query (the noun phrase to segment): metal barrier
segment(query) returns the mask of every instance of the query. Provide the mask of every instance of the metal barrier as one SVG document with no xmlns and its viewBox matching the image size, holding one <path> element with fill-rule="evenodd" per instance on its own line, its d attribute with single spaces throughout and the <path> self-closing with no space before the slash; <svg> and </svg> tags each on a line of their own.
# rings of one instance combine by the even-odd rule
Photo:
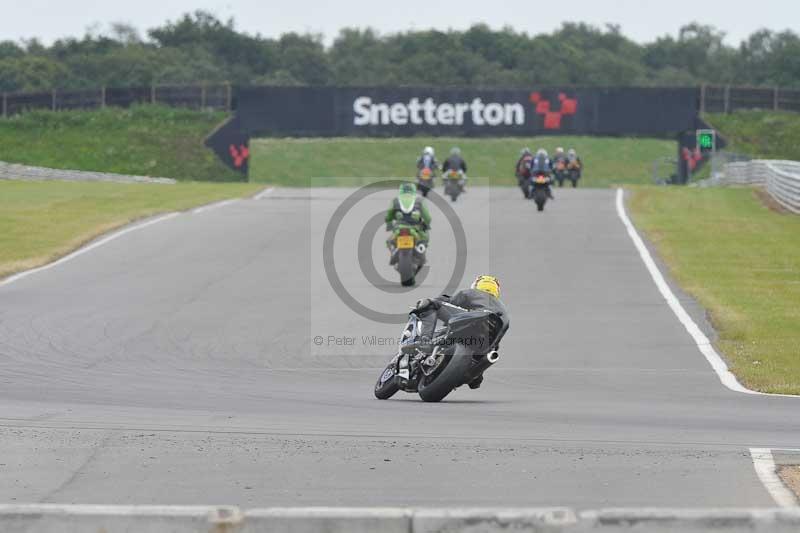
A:
<svg viewBox="0 0 800 533">
<path fill-rule="evenodd" d="M 7 163 L 0 160 L 0 180 L 47 181 L 51 180 L 70 181 L 79 181 L 129 183 L 148 183 L 175 184 L 176 180 L 169 178 L 125 175 L 102 172 L 67 170 Z"/>
<path fill-rule="evenodd" d="M 767 190 L 779 203 L 792 212 L 800 214 L 800 163 L 789 161 L 765 161 L 768 170 L 766 181 L 766 186 Z"/>
<path fill-rule="evenodd" d="M 192 109 L 207 109 L 231 111 L 235 105 L 234 96 L 234 89 L 229 83 L 219 85 L 154 86 L 120 88 L 104 87 L 93 90 L 55 90 L 33 93 L 0 93 L 0 117 L 4 118 L 30 110 L 41 109 L 54 111 L 76 109 L 94 109 L 108 106 L 127 107 L 137 104 L 162 104 L 174 107 L 184 107 Z"/>
</svg>

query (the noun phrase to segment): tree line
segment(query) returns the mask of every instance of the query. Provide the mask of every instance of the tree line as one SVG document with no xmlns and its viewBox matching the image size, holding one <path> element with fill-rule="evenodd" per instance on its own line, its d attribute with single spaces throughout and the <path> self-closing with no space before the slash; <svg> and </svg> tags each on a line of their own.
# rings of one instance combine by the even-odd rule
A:
<svg viewBox="0 0 800 533">
<path fill-rule="evenodd" d="M 217 83 L 291 85 L 420 85 L 521 87 L 535 85 L 631 86 L 694 86 L 703 83 L 800 87 L 800 37 L 792 31 L 759 30 L 735 47 L 725 44 L 723 32 L 712 26 L 693 23 L 682 27 L 677 36 L 664 36 L 642 45 L 624 36 L 619 26 L 609 25 L 601 28 L 581 23 L 565 23 L 555 32 L 531 36 L 508 28 L 493 30 L 479 23 L 464 31 L 413 31 L 381 35 L 370 29 L 343 29 L 330 46 L 325 46 L 320 35 L 288 33 L 274 39 L 238 31 L 233 20 L 224 21 L 207 12 L 197 11 L 147 31 L 145 35 L 129 25 L 115 24 L 105 33 L 89 32 L 81 38 L 63 38 L 48 46 L 35 39 L 20 42 L 0 41 L 0 91 L 34 91 L 171 84 Z"/>
</svg>

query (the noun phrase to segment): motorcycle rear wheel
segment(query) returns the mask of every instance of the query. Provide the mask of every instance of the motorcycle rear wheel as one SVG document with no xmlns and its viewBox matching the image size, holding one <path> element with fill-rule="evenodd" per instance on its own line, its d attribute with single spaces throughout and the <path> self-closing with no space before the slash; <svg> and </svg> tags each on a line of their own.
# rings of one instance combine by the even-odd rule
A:
<svg viewBox="0 0 800 533">
<path fill-rule="evenodd" d="M 398 270 L 400 274 L 401 282 L 401 286 L 411 286 L 415 285 L 415 269 L 413 263 L 413 252 L 406 250 L 399 251 L 398 262 Z"/>
<path fill-rule="evenodd" d="M 457 387 L 463 384 L 466 374 L 470 367 L 472 359 L 470 354 L 463 345 L 459 344 L 456 348 L 455 352 L 444 368 L 432 377 L 425 376 L 420 379 L 418 387 L 418 393 L 421 399 L 426 402 L 439 402 L 449 394 Z"/>
</svg>

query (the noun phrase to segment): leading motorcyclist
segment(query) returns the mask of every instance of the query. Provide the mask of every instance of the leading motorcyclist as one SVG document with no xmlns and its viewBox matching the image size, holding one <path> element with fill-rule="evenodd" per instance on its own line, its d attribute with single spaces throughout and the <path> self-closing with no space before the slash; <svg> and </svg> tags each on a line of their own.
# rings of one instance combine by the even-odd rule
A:
<svg viewBox="0 0 800 533">
<path fill-rule="evenodd" d="M 425 298 L 418 301 L 415 310 L 422 324 L 421 336 L 430 344 L 436 327 L 437 320 L 447 323 L 451 317 L 463 311 L 450 306 L 456 306 L 471 311 L 485 309 L 503 316 L 508 325 L 509 319 L 506 308 L 500 298 L 500 282 L 496 277 L 488 275 L 479 275 L 468 289 L 463 289 L 455 293 L 452 297 L 444 294 L 434 298 Z M 468 384 L 471 389 L 479 388 L 483 380 L 482 374 Z M 495 348 L 499 350 L 499 345 Z"/>
<path fill-rule="evenodd" d="M 401 223 L 409 225 L 415 228 L 420 236 L 420 242 L 429 243 L 429 231 L 431 223 L 431 216 L 422 198 L 417 195 L 417 190 L 415 184 L 407 182 L 403 182 L 399 187 L 398 195 L 393 200 L 385 216 L 386 228 L 387 231 L 393 231 L 395 223 Z M 391 246 L 392 237 L 386 242 Z"/>
<path fill-rule="evenodd" d="M 531 159 L 529 165 L 529 176 L 535 176 L 539 174 L 543 174 L 547 177 L 550 178 L 552 171 L 552 163 L 545 148 L 539 148 L 537 151 L 535 156 Z M 549 183 L 546 189 L 549 198 L 554 199 Z"/>
</svg>

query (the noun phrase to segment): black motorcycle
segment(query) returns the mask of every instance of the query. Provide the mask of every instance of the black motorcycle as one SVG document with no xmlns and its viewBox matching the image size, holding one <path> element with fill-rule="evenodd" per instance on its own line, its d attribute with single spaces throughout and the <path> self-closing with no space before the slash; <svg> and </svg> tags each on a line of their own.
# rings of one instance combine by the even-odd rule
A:
<svg viewBox="0 0 800 533">
<path fill-rule="evenodd" d="M 570 160 L 567 166 L 568 178 L 572 184 L 573 188 L 577 187 L 577 184 L 581 177 L 582 170 L 580 162 L 576 160 Z"/>
<path fill-rule="evenodd" d="M 402 286 L 413 286 L 416 282 L 416 276 L 426 262 L 427 242 L 423 241 L 422 235 L 416 226 L 400 222 L 394 224 L 392 236 L 387 242 L 390 253 L 390 264 L 399 272 Z"/>
<path fill-rule="evenodd" d="M 460 194 L 464 192 L 465 181 L 463 172 L 455 169 L 450 169 L 444 176 L 444 193 L 449 196 L 454 203 Z"/>
<path fill-rule="evenodd" d="M 446 325 L 436 329 L 432 338 L 424 337 L 421 332 L 422 324 L 415 310 L 411 312 L 399 342 L 400 346 L 398 351 L 381 374 L 374 388 L 374 393 L 377 399 L 388 399 L 401 390 L 411 393 L 417 393 L 422 400 L 428 402 L 439 402 L 457 387 L 471 382 L 499 360 L 497 348 L 509 325 L 507 318 L 499 313 L 486 310 L 471 311 L 448 303 L 443 303 L 450 307 L 451 317 Z"/>
<path fill-rule="evenodd" d="M 427 167 L 420 170 L 418 174 L 417 183 L 417 189 L 422 193 L 423 197 L 427 197 L 428 193 L 434 186 L 434 182 L 435 174 L 433 170 Z"/>
<path fill-rule="evenodd" d="M 530 179 L 530 173 L 527 172 L 523 173 L 518 173 L 517 175 L 518 185 L 526 199 L 530 199 L 530 187 L 529 183 Z"/>
<path fill-rule="evenodd" d="M 559 159 L 555 161 L 553 170 L 553 174 L 558 187 L 562 187 L 565 180 L 569 179 L 569 171 L 567 167 L 566 161 L 563 159 Z"/>
<path fill-rule="evenodd" d="M 527 197 L 533 199 L 536 204 L 538 211 L 543 211 L 550 194 L 551 179 L 544 173 L 540 172 L 534 175 L 528 182 L 529 193 Z"/>
</svg>

